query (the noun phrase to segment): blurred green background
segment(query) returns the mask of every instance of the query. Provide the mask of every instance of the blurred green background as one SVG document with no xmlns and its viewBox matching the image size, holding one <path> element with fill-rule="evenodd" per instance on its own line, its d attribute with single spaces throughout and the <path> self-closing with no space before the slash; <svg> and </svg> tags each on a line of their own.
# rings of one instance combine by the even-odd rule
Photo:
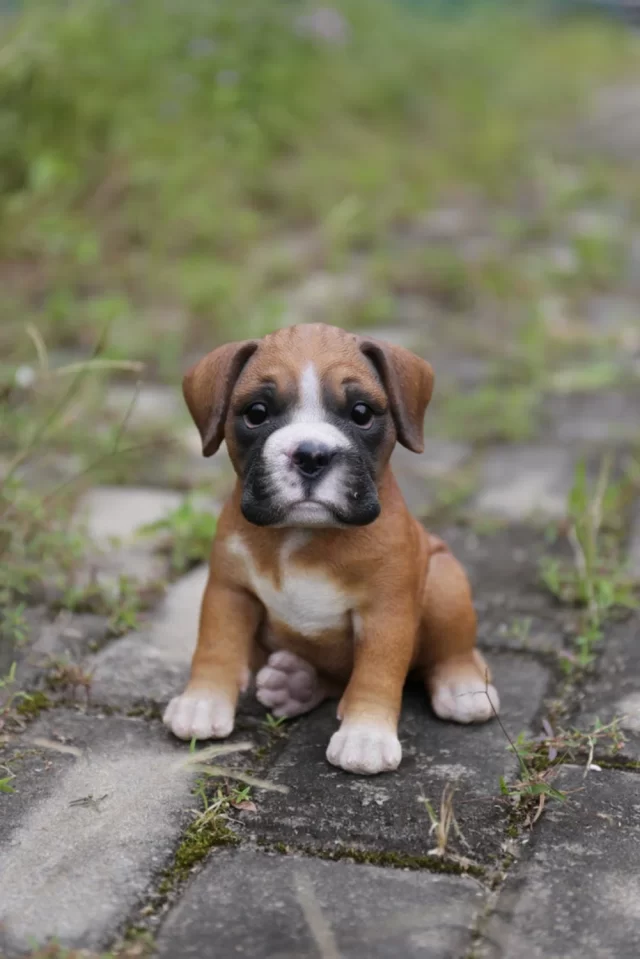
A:
<svg viewBox="0 0 640 959">
<path fill-rule="evenodd" d="M 634 383 L 638 380 L 639 226 L 640 40 L 616 20 L 567 13 L 576 4 L 346 0 L 328 4 L 255 0 L 43 0 L 5 5 L 0 34 L 0 421 L 0 544 L 12 559 L 51 553 L 52 506 L 92 482 L 149 483 L 189 490 L 203 482 L 177 385 L 186 364 L 222 341 L 263 334 L 281 324 L 315 319 L 378 332 L 421 351 L 435 364 L 438 386 L 428 431 L 476 445 L 527 440 L 544 432 L 544 397 Z M 23 579 L 13 577 L 4 597 L 25 591 Z"/>
<path fill-rule="evenodd" d="M 0 197 L 1 233 L 0 354 L 27 360 L 33 348 L 24 334 L 25 323 L 35 322 L 49 349 L 89 351 L 106 323 L 109 327 L 105 356 L 145 360 L 148 374 L 172 380 L 186 352 L 211 346 L 225 338 L 266 332 L 281 320 L 291 287 L 310 269 L 344 270 L 353 254 L 369 256 L 372 276 L 365 296 L 341 307 L 333 319 L 350 324 L 393 321 L 393 287 L 415 280 L 429 295 L 431 286 L 460 286 L 460 298 L 475 297 L 477 282 L 503 297 L 520 283 L 516 270 L 501 278 L 469 278 L 455 256 L 415 266 L 395 262 L 384 247 L 389 235 L 464 190 L 507 211 L 557 148 L 563 121 L 592 88 L 637 67 L 637 42 L 604 22 L 548 21 L 533 4 L 521 3 L 516 14 L 502 4 L 473 3 L 467 16 L 432 17 L 401 2 L 349 0 L 321 10 L 290 2 L 156 2 L 85 2 L 24 4 L 24 13 L 4 24 L 0 65 Z M 584 157 L 579 194 L 606 188 L 604 171 Z M 527 230 L 555 211 L 552 198 L 504 229 Z"/>
</svg>

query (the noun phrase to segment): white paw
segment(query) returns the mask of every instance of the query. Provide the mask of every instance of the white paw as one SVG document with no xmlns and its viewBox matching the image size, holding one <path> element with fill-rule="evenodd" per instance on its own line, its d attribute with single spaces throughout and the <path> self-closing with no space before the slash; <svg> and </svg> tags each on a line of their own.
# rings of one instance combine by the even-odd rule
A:
<svg viewBox="0 0 640 959">
<path fill-rule="evenodd" d="M 310 711 L 326 698 L 326 692 L 314 668 L 299 657 L 285 650 L 281 650 L 270 655 L 267 664 L 258 673 L 256 679 L 256 696 L 259 702 L 266 707 L 277 717 L 291 718 Z"/>
<path fill-rule="evenodd" d="M 171 700 L 163 716 L 163 721 L 177 737 L 184 740 L 199 739 L 220 739 L 229 736 L 234 727 L 235 708 L 227 696 L 218 693 L 202 691 L 185 692 L 185 693 Z"/>
<path fill-rule="evenodd" d="M 346 771 L 366 775 L 371 775 L 396 769 L 399 765 L 402 757 L 401 745 L 394 731 L 386 726 L 369 723 L 355 723 L 350 725 L 344 721 L 341 727 L 332 737 L 326 753 L 328 761 Z"/>
<path fill-rule="evenodd" d="M 449 681 L 440 683 L 435 687 L 431 701 L 432 707 L 437 716 L 443 719 L 465 724 L 485 722 L 493 717 L 499 712 L 500 704 L 499 697 L 495 687 L 478 678 L 459 681 Z"/>
</svg>

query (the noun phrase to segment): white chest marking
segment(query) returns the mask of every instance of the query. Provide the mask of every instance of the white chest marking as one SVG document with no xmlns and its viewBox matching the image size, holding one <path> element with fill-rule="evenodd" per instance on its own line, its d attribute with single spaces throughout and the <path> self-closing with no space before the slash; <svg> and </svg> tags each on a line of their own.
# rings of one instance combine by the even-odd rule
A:
<svg viewBox="0 0 640 959">
<path fill-rule="evenodd" d="M 318 572 L 313 572 L 296 565 L 291 558 L 291 554 L 303 545 L 308 534 L 295 530 L 285 541 L 280 553 L 280 588 L 278 589 L 270 577 L 260 574 L 256 568 L 248 548 L 239 535 L 232 535 L 227 542 L 229 550 L 244 561 L 246 571 L 252 588 L 268 612 L 270 620 L 280 622 L 302 636 L 317 636 L 328 630 L 338 629 L 345 625 L 347 615 L 352 605 L 350 598 L 335 585 L 329 578 Z"/>
</svg>

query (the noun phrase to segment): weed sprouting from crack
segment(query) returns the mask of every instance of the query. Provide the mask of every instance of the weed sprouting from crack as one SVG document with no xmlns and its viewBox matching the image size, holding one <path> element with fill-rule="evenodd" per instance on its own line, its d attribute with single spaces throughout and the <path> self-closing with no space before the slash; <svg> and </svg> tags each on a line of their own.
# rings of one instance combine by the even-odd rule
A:
<svg viewBox="0 0 640 959">
<path fill-rule="evenodd" d="M 553 730 L 547 719 L 542 720 L 543 734 L 529 739 L 523 732 L 513 740 L 492 703 L 493 714 L 519 764 L 519 778 L 511 782 L 500 776 L 500 792 L 509 802 L 513 811 L 524 827 L 532 827 L 541 816 L 548 798 L 565 803 L 570 793 L 553 787 L 551 781 L 563 764 L 585 760 L 584 779 L 590 770 L 600 768 L 594 761 L 597 746 L 606 747 L 609 755 L 615 757 L 622 749 L 626 741 L 618 717 L 606 725 L 596 721 L 592 730 L 562 729 Z M 488 690 L 489 679 L 487 675 L 486 682 Z"/>
<path fill-rule="evenodd" d="M 192 497 L 187 497 L 181 505 L 160 520 L 141 528 L 140 535 L 162 533 L 166 534 L 167 542 L 162 544 L 162 550 L 169 555 L 171 569 L 174 575 L 182 574 L 198 563 L 206 561 L 208 557 L 217 526 L 217 519 L 210 510 L 200 509 Z"/>
<path fill-rule="evenodd" d="M 419 797 L 420 802 L 424 805 L 431 823 L 429 834 L 434 834 L 436 839 L 436 847 L 429 851 L 427 855 L 447 859 L 465 868 L 475 864 L 468 858 L 457 854 L 450 849 L 450 839 L 452 835 L 468 850 L 469 846 L 460 828 L 455 814 L 453 800 L 455 792 L 455 785 L 446 782 L 441 797 L 438 813 L 428 798 L 423 795 Z"/>
<path fill-rule="evenodd" d="M 286 717 L 277 717 L 268 712 L 262 724 L 269 733 L 274 737 L 278 738 L 284 736 L 286 732 L 285 726 L 286 722 Z"/>
<path fill-rule="evenodd" d="M 44 693 L 37 691 L 32 693 L 16 688 L 18 680 L 16 675 L 17 663 L 13 662 L 7 673 L 0 677 L 0 731 L 6 725 L 23 725 L 21 717 L 35 716 L 43 709 L 48 707 L 49 702 Z"/>
<path fill-rule="evenodd" d="M 551 798 L 561 802 L 565 802 L 567 794 L 553 786 L 550 781 L 555 772 L 554 766 L 538 768 L 533 764 L 529 764 L 504 725 L 488 692 L 490 680 L 488 670 L 485 679 L 485 692 L 495 718 L 511 750 L 518 759 L 520 777 L 512 783 L 500 776 L 500 794 L 507 799 L 513 812 L 521 817 L 525 827 L 532 827 L 542 814 L 547 798 Z"/>
<path fill-rule="evenodd" d="M 602 767 L 595 762 L 595 753 L 598 746 L 606 746 L 611 757 L 617 755 L 623 747 L 625 738 L 619 726 L 619 719 L 614 719 L 611 723 L 604 725 L 597 722 L 592 730 L 563 729 L 553 730 L 548 721 L 542 719 L 544 733 L 529 740 L 523 733 L 514 741 L 510 739 L 510 747 L 517 757 L 520 765 L 521 775 L 517 782 L 508 784 L 502 777 L 500 784 L 502 793 L 510 798 L 515 810 L 519 808 L 525 812 L 524 826 L 533 826 L 542 813 L 547 799 L 554 799 L 562 802 L 566 801 L 570 793 L 556 789 L 550 781 L 563 764 L 584 761 L 584 780 L 591 769 L 598 770 Z M 532 799 L 537 803 L 532 809 Z"/>
<path fill-rule="evenodd" d="M 229 822 L 232 810 L 255 812 L 256 808 L 252 798 L 252 789 L 256 788 L 287 793 L 288 787 L 257 778 L 242 771 L 211 764 L 209 760 L 228 754 L 253 750 L 253 744 L 249 742 L 218 744 L 197 751 L 195 741 L 191 741 L 187 759 L 182 759 L 175 768 L 196 772 L 200 774 L 193 787 L 193 793 L 200 801 L 200 808 L 192 811 L 193 819 L 187 828 L 176 852 L 173 864 L 165 873 L 158 889 L 159 896 L 166 896 L 179 883 L 185 880 L 194 866 L 203 860 L 212 848 L 223 845 L 237 845 L 241 839 L 231 827 Z M 221 780 L 212 791 L 210 787 L 212 780 Z"/>
<path fill-rule="evenodd" d="M 574 642 L 574 650 L 563 657 L 563 664 L 567 670 L 588 668 L 595 659 L 595 648 L 602 638 L 604 622 L 615 607 L 635 608 L 638 604 L 633 588 L 633 582 L 625 573 L 621 563 L 617 561 L 615 540 L 606 536 L 603 530 L 607 514 L 611 512 L 622 497 L 622 488 L 610 482 L 612 460 L 609 454 L 603 458 L 594 489 L 590 490 L 584 461 L 578 465 L 568 502 L 566 534 L 573 553 L 573 560 L 570 564 L 546 557 L 541 564 L 542 580 L 549 590 L 561 601 L 581 606 L 584 610 Z"/>
<path fill-rule="evenodd" d="M 25 615 L 26 605 L 23 603 L 18 603 L 13 606 L 0 609 L 0 645 L 4 642 L 11 647 L 22 647 L 26 642 L 29 635 L 29 627 Z"/>
<path fill-rule="evenodd" d="M 91 686 L 93 679 L 93 673 L 86 670 L 79 664 L 67 661 L 63 660 L 53 660 L 49 665 L 46 680 L 47 685 L 51 690 L 71 693 L 72 698 L 76 696 L 78 689 L 84 689 L 87 702 L 89 702 Z"/>
<path fill-rule="evenodd" d="M 565 729 L 559 728 L 554 731 L 547 719 L 542 719 L 543 733 L 529 740 L 522 734 L 515 740 L 514 747 L 517 753 L 530 766 L 544 766 L 586 760 L 585 776 L 591 768 L 598 768 L 594 761 L 596 751 L 599 747 L 606 750 L 607 758 L 615 758 L 623 749 L 626 738 L 620 727 L 620 719 L 616 718 L 606 725 L 596 721 L 592 730 Z"/>
<path fill-rule="evenodd" d="M 14 439 L 15 451 L 0 479 L 0 606 L 4 608 L 0 618 L 0 633 L 18 647 L 26 640 L 26 624 L 23 617 L 24 603 L 41 593 L 46 603 L 76 609 L 99 602 L 104 608 L 107 604 L 104 593 L 94 585 L 79 590 L 76 584 L 76 573 L 89 545 L 88 539 L 71 519 L 78 482 L 102 460 L 119 457 L 124 451 L 121 441 L 130 410 L 118 426 L 113 437 L 109 437 L 109 450 L 98 459 L 45 493 L 37 491 L 23 475 L 48 449 L 52 448 L 79 415 L 78 411 L 83 409 L 85 387 L 94 381 L 89 379 L 108 372 L 142 372 L 143 364 L 132 361 L 116 361 L 100 356 L 106 341 L 106 328 L 98 340 L 92 356 L 87 360 L 52 369 L 43 338 L 35 327 L 28 325 L 27 332 L 36 347 L 37 363 L 30 371 L 29 386 L 23 386 L 18 375 L 8 388 L 7 398 L 14 399 L 16 407 L 25 399 L 39 404 L 26 426 Z M 117 597 L 108 609 L 111 630 L 116 635 L 136 625 L 133 614 L 140 606 L 122 582 Z M 70 381 L 61 391 L 58 383 Z"/>
<path fill-rule="evenodd" d="M 194 819 L 187 828 L 176 851 L 173 863 L 165 872 L 158 888 L 159 896 L 166 896 L 176 885 L 185 881 L 194 866 L 203 860 L 213 847 L 225 845 L 238 845 L 239 838 L 229 825 L 229 812 L 234 794 L 226 783 L 217 787 L 212 797 L 209 795 L 204 780 L 198 780 L 194 787 L 194 795 L 201 799 L 202 808 L 193 812 Z"/>
<path fill-rule="evenodd" d="M 138 628 L 140 614 L 151 607 L 163 594 L 165 585 L 162 581 L 153 581 L 141 586 L 136 580 L 124 575 L 120 575 L 114 588 L 110 585 L 103 585 L 95 578 L 82 586 L 71 585 L 66 588 L 60 598 L 52 604 L 53 608 L 78 613 L 90 613 L 108 617 L 107 632 L 108 636 L 114 638 L 119 637 Z"/>
<path fill-rule="evenodd" d="M 7 776 L 0 776 L 0 793 L 14 793 L 14 788 L 11 784 L 11 780 L 15 779 L 15 775 L 7 765 L 0 765 L 0 770 L 5 772 Z"/>
</svg>

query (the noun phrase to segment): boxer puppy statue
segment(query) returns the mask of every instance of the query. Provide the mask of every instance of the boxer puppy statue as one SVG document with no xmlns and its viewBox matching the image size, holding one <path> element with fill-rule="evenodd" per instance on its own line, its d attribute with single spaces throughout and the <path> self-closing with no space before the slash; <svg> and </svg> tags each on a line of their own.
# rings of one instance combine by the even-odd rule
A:
<svg viewBox="0 0 640 959">
<path fill-rule="evenodd" d="M 183 385 L 186 402 L 202 438 L 204 456 L 213 456 L 224 440 L 237 475 L 235 488 L 218 521 L 189 684 L 168 706 L 163 721 L 180 739 L 221 739 L 232 733 L 238 697 L 255 675 L 257 699 L 277 717 L 296 717 L 311 710 L 328 697 L 341 696 L 337 712 L 340 725 L 328 744 L 327 760 L 351 773 L 370 774 L 396 769 L 402 758 L 397 729 L 405 680 L 410 672 L 422 679 L 437 717 L 462 723 L 484 722 L 497 712 L 500 704 L 486 664 L 476 648 L 476 619 L 466 575 L 443 541 L 429 534 L 408 511 L 388 461 L 396 442 L 417 453 L 423 452 L 423 418 L 434 386 L 431 365 L 408 350 L 326 325 L 294 325 L 259 339 L 223 345 L 206 356 L 186 374 Z"/>
</svg>

